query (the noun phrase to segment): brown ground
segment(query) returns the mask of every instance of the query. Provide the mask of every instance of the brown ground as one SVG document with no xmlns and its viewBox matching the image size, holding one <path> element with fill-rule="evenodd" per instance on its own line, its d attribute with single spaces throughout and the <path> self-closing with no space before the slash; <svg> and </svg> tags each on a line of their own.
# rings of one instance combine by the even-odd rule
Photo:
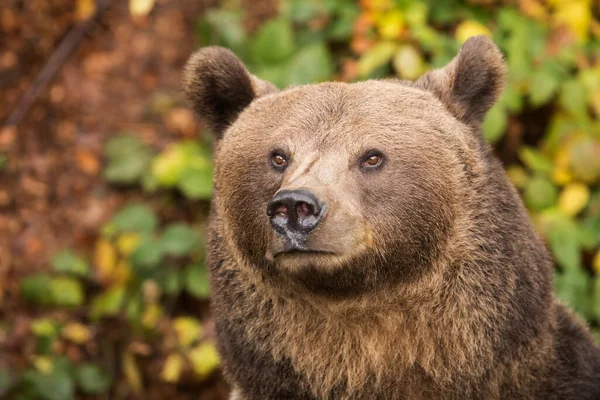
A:
<svg viewBox="0 0 600 400">
<path fill-rule="evenodd" d="M 116 189 L 107 185 L 102 178 L 102 151 L 105 141 L 113 135 L 125 131 L 138 135 L 147 143 L 157 148 L 183 137 L 195 137 L 199 129 L 195 118 L 184 106 L 180 84 L 182 66 L 197 45 L 194 24 L 208 8 L 217 4 L 218 0 L 188 0 L 179 2 L 159 0 L 147 18 L 133 20 L 128 13 L 126 1 L 108 0 L 109 6 L 93 23 L 75 50 L 40 94 L 23 118 L 19 118 L 19 102 L 66 35 L 79 23 L 74 0 L 2 0 L 0 11 L 0 155 L 8 155 L 8 166 L 0 172 L 0 319 L 18 327 L 31 317 L 31 310 L 24 310 L 18 291 L 19 277 L 48 268 L 49 258 L 61 248 L 74 248 L 81 252 L 89 251 L 102 225 L 124 201 L 142 197 L 141 191 Z M 152 398 L 222 398 L 227 391 L 221 380 L 214 380 L 205 391 L 189 390 L 162 385 Z M 247 26 L 252 29 L 274 11 L 272 0 L 248 1 L 241 2 L 248 8 Z M 6 127 L 6 120 L 20 119 L 15 127 Z M 19 338 L 13 338 L 12 349 L 20 347 Z"/>
</svg>

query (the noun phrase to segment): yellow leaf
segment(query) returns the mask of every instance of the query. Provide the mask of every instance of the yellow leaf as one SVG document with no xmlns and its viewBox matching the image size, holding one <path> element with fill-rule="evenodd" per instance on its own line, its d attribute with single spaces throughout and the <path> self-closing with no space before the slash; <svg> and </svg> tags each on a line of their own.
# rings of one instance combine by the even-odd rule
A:
<svg viewBox="0 0 600 400">
<path fill-rule="evenodd" d="M 579 41 L 587 41 L 589 35 L 592 18 L 592 14 L 591 5 L 589 0 L 575 0 L 567 2 L 562 2 L 556 6 L 556 11 L 552 17 L 555 24 L 560 25 L 566 25 L 575 35 Z"/>
<path fill-rule="evenodd" d="M 141 322 L 144 327 L 151 329 L 155 327 L 160 319 L 161 315 L 162 315 L 162 311 L 161 307 L 157 304 L 149 304 L 146 308 L 142 316 Z"/>
<path fill-rule="evenodd" d="M 179 381 L 184 364 L 184 360 L 182 356 L 178 354 L 174 353 L 168 356 L 165 361 L 161 374 L 162 380 L 169 382 L 174 383 Z"/>
<path fill-rule="evenodd" d="M 53 370 L 53 363 L 51 358 L 47 356 L 38 356 L 33 360 L 33 364 L 38 371 L 44 374 L 51 374 Z"/>
<path fill-rule="evenodd" d="M 94 260 L 95 267 L 101 280 L 105 280 L 112 276 L 116 265 L 117 259 L 117 255 L 115 249 L 109 241 L 102 238 L 97 241 L 95 249 Z"/>
<path fill-rule="evenodd" d="M 521 0 L 519 4 L 521 9 L 524 14 L 534 19 L 542 21 L 546 20 L 548 16 L 546 8 L 537 0 Z"/>
<path fill-rule="evenodd" d="M 193 370 L 202 378 L 204 378 L 211 374 L 218 366 L 220 362 L 219 356 L 214 345 L 205 341 L 189 351 L 188 357 Z"/>
<path fill-rule="evenodd" d="M 592 267 L 597 274 L 600 274 L 600 249 L 595 255 L 593 259 Z"/>
<path fill-rule="evenodd" d="M 424 64 L 422 56 L 417 49 L 411 45 L 405 44 L 400 46 L 394 58 L 393 63 L 394 67 L 401 78 L 412 80 L 422 75 L 424 71 Z"/>
<path fill-rule="evenodd" d="M 464 43 L 468 38 L 475 36 L 482 35 L 491 36 L 491 31 L 485 26 L 476 21 L 472 20 L 465 20 L 459 24 L 455 32 L 455 37 L 460 43 Z"/>
<path fill-rule="evenodd" d="M 585 208 L 590 198 L 590 193 L 589 189 L 586 185 L 579 183 L 569 183 L 561 192 L 558 203 L 560 208 L 566 215 L 571 216 L 575 215 Z"/>
<path fill-rule="evenodd" d="M 125 233 L 121 234 L 117 240 L 117 247 L 120 253 L 126 256 L 128 256 L 134 252 L 137 248 L 140 242 L 140 237 L 138 233 L 128 232 L 130 233 Z"/>
<path fill-rule="evenodd" d="M 558 165 L 556 165 L 552 173 L 552 178 L 553 182 L 560 186 L 563 186 L 571 182 L 572 182 L 573 178 L 572 174 L 569 172 L 568 168 L 565 168 Z"/>
<path fill-rule="evenodd" d="M 192 343 L 203 335 L 203 330 L 200 324 L 196 319 L 188 317 L 180 317 L 175 319 L 173 323 L 177 336 L 180 346 L 185 347 L 189 347 Z"/>
<path fill-rule="evenodd" d="M 63 328 L 62 333 L 63 337 L 77 344 L 83 344 L 89 341 L 92 337 L 92 333 L 90 329 L 86 326 L 82 324 L 74 322 L 68 324 Z"/>
<path fill-rule="evenodd" d="M 360 4 L 363 8 L 373 10 L 386 10 L 392 7 L 393 5 L 392 0 L 361 0 Z"/>
<path fill-rule="evenodd" d="M 80 21 L 86 20 L 94 14 L 96 10 L 96 0 L 77 0 L 75 14 L 75 18 Z"/>
<path fill-rule="evenodd" d="M 131 267 L 130 263 L 126 260 L 120 260 L 114 270 L 113 275 L 111 281 L 116 285 L 120 286 L 128 282 L 131 276 Z"/>
<path fill-rule="evenodd" d="M 131 15 L 136 16 L 144 16 L 148 14 L 152 9 L 154 5 L 155 1 L 153 0 L 129 0 L 129 10 Z"/>
<path fill-rule="evenodd" d="M 377 21 L 377 25 L 379 33 L 383 39 L 387 39 L 394 40 L 399 38 L 405 26 L 403 13 L 399 10 L 392 10 L 382 15 Z"/>
<path fill-rule="evenodd" d="M 520 188 L 524 188 L 529 180 L 527 173 L 524 168 L 518 165 L 514 165 L 509 166 L 506 170 L 507 175 L 515 187 Z"/>
<path fill-rule="evenodd" d="M 135 394 L 139 394 L 142 392 L 143 388 L 141 376 L 135 358 L 130 351 L 126 351 L 123 355 L 122 362 L 122 368 L 127 381 L 129 385 Z"/>
</svg>

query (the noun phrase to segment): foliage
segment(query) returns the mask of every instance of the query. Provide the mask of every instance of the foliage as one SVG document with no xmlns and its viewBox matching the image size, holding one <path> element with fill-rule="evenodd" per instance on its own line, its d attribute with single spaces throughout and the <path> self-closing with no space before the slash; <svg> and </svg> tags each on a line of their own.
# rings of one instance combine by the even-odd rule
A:
<svg viewBox="0 0 600 400">
<path fill-rule="evenodd" d="M 30 330 L 37 338 L 37 348 L 30 368 L 17 377 L 4 374 L 0 376 L 13 393 L 25 399 L 60 400 L 74 399 L 77 393 L 103 393 L 109 389 L 113 379 L 104 368 L 92 362 L 74 362 L 56 349 L 62 342 L 83 350 L 117 319 L 126 325 L 130 335 L 129 341 L 142 340 L 162 348 L 172 335 L 178 338 L 178 345 L 165 346 L 163 377 L 166 381 L 177 382 L 183 374 L 195 374 L 198 379 L 205 379 L 218 367 L 219 361 L 214 345 L 206 339 L 202 323 L 191 316 L 171 316 L 165 308 L 183 296 L 205 300 L 209 294 L 202 243 L 202 230 L 195 226 L 179 222 L 169 223 L 161 227 L 155 213 L 143 204 L 131 204 L 121 209 L 105 225 L 89 260 L 68 250 L 56 254 L 52 259 L 53 270 L 46 274 L 39 273 L 25 278 L 21 283 L 21 291 L 24 299 L 49 311 L 54 308 L 73 309 L 61 318 L 46 317 L 32 321 Z M 122 355 L 123 374 L 133 389 L 138 386 L 141 374 L 136 357 L 126 350 Z"/>
<path fill-rule="evenodd" d="M 227 46 L 239 55 L 253 73 L 282 87 L 326 80 L 351 80 L 392 76 L 410 80 L 449 61 L 467 38 L 478 33 L 491 36 L 505 53 L 509 69 L 508 84 L 497 105 L 488 113 L 482 131 L 506 163 L 509 177 L 520 192 L 536 226 L 556 259 L 556 293 L 587 318 L 596 330 L 600 322 L 600 21 L 591 0 L 522 0 L 517 7 L 506 1 L 363 0 L 282 0 L 280 13 L 250 33 L 244 26 L 244 13 L 236 0 L 207 11 L 197 26 L 200 43 Z M 210 293 L 204 262 L 202 233 L 206 207 L 195 207 L 186 215 L 161 211 L 205 204 L 211 199 L 212 167 L 210 145 L 205 139 L 180 141 L 158 151 L 130 133 L 113 136 L 106 144 L 104 178 L 114 186 L 142 188 L 148 202 L 123 206 L 102 228 L 90 254 L 64 250 L 51 257 L 51 272 L 32 274 L 21 281 L 21 296 L 44 315 L 32 322 L 29 331 L 35 338 L 35 354 L 23 371 L 0 370 L 0 396 L 8 393 L 19 399 L 73 399 L 79 394 L 110 393 L 117 381 L 125 381 L 133 393 L 142 393 L 145 370 L 140 365 L 150 357 L 139 349 L 139 342 L 156 349 L 161 379 L 174 384 L 189 376 L 202 381 L 219 365 L 218 357 L 204 323 L 180 306 L 182 298 L 205 302 Z M 116 365 L 105 362 L 87 349 L 115 326 L 122 325 L 125 339 L 120 345 Z M 131 1 L 132 12 L 142 16 L 152 9 L 153 1 Z M 72 358 L 73 349 L 85 356 Z M 0 169 L 6 159 L 0 154 Z"/>
</svg>

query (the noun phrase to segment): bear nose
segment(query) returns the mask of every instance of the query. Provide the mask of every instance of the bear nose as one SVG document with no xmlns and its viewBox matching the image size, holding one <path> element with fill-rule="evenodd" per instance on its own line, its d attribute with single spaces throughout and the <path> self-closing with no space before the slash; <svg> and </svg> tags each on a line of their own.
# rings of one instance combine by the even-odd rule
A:
<svg viewBox="0 0 600 400">
<path fill-rule="evenodd" d="M 282 190 L 277 193 L 269 203 L 267 210 L 267 214 L 270 218 L 271 223 L 277 232 L 284 235 L 288 235 L 291 233 L 301 233 L 305 234 L 316 228 L 321 221 L 326 207 L 314 194 L 307 190 L 302 189 L 296 190 Z"/>
</svg>

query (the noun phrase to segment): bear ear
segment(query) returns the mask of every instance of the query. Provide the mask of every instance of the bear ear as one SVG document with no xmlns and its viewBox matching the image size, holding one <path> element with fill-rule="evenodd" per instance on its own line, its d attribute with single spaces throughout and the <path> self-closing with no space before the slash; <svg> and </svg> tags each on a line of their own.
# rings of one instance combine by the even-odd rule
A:
<svg viewBox="0 0 600 400">
<path fill-rule="evenodd" d="M 190 57 L 185 68 L 183 82 L 185 92 L 194 109 L 213 132 L 217 139 L 221 138 L 224 132 L 235 120 L 238 116 L 254 99 L 263 95 L 278 91 L 275 86 L 250 74 L 241 61 L 229 50 L 220 47 L 213 46 L 202 48 Z"/>
<path fill-rule="evenodd" d="M 503 55 L 491 39 L 485 36 L 475 36 L 467 40 L 463 45 L 458 55 L 447 65 L 443 68 L 431 71 L 414 83 L 422 89 L 427 90 L 436 95 L 455 117 L 464 122 L 471 125 L 477 125 L 481 123 L 487 112 L 494 104 L 502 91 L 506 77 L 506 66 Z"/>
</svg>

